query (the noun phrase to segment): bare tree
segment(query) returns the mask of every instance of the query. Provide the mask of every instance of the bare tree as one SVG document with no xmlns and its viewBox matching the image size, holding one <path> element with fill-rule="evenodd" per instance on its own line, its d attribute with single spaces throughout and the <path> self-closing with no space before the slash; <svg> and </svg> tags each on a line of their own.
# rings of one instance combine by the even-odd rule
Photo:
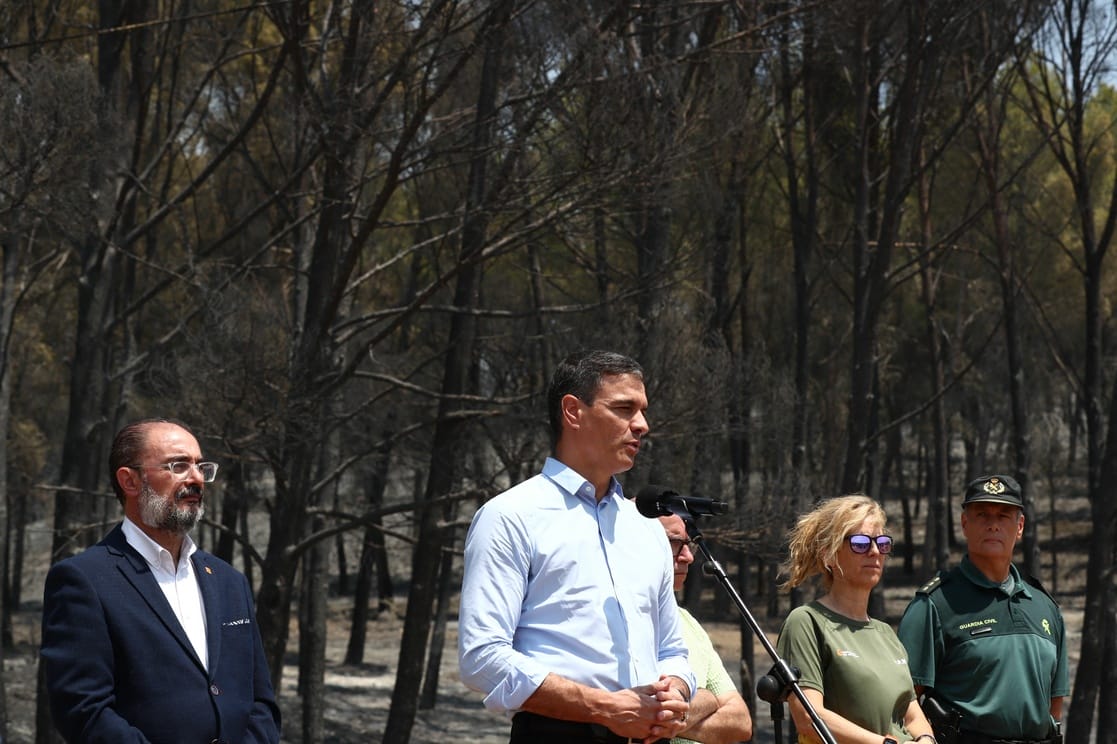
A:
<svg viewBox="0 0 1117 744">
<path fill-rule="evenodd" d="M 1106 174 L 1108 194 L 1098 189 L 1102 183 L 1092 154 L 1097 136 L 1089 127 L 1087 109 L 1117 48 L 1117 23 L 1109 11 L 1092 2 L 1057 2 L 1049 19 L 1049 36 L 1038 46 L 1039 69 L 1025 71 L 1024 79 L 1031 113 L 1074 195 L 1079 258 L 1075 262 L 1083 284 L 1085 357 L 1080 375 L 1075 380 L 1086 418 L 1087 480 L 1093 531 L 1090 547 L 1080 660 L 1076 674 L 1066 733 L 1068 741 L 1087 741 L 1098 711 L 1098 740 L 1112 739 L 1117 728 L 1117 705 L 1098 691 L 1117 680 L 1117 670 L 1111 662 L 1117 652 L 1114 626 L 1112 574 L 1117 557 L 1114 553 L 1117 525 L 1112 518 L 1113 495 L 1102 479 L 1106 427 L 1103 400 L 1103 313 L 1102 295 L 1104 262 L 1117 228 L 1117 175 Z"/>
<path fill-rule="evenodd" d="M 471 311 L 478 307 L 482 268 L 477 261 L 486 244 L 489 215 L 496 195 L 488 176 L 490 152 L 495 135 L 498 85 L 506 27 L 514 4 L 505 1 L 495 6 L 491 24 L 486 24 L 480 37 L 483 57 L 471 144 L 471 157 L 459 262 L 463 269 L 458 274 L 453 306 L 458 310 L 452 318 L 438 414 L 433 440 L 424 501 L 419 507 L 419 531 L 412 563 L 412 577 L 391 709 L 385 731 L 385 740 L 409 742 L 419 696 L 423 662 L 439 575 L 448 573 L 451 565 L 443 556 L 450 543 L 445 523 L 453 521 L 453 505 L 446 512 L 433 506 L 434 497 L 451 492 L 459 484 L 466 447 L 467 420 L 460 415 L 463 395 L 471 393 L 470 381 L 476 335 L 476 320 Z M 438 676 L 433 663 L 426 674 Z"/>
<path fill-rule="evenodd" d="M 812 305 L 810 269 L 820 235 L 819 208 L 821 177 L 819 170 L 819 115 L 819 87 L 822 83 L 817 67 L 816 32 L 817 15 L 809 8 L 797 13 L 788 12 L 779 20 L 780 30 L 778 36 L 780 111 L 779 143 L 787 180 L 787 202 L 794 260 L 795 316 L 795 406 L 790 446 L 792 478 L 804 476 L 807 457 L 807 418 L 810 407 L 809 390 L 811 309 Z M 796 513 L 801 512 L 807 505 L 799 501 L 791 506 Z M 798 65 L 793 67 L 792 58 L 795 48 L 799 53 Z M 799 34 L 794 39 L 790 27 L 799 23 Z M 806 489 L 793 486 L 793 493 L 802 494 Z"/>
<path fill-rule="evenodd" d="M 18 522 L 12 526 L 8 506 L 14 501 L 9 478 L 13 377 L 12 367 L 14 323 L 19 305 L 43 273 L 56 264 L 58 252 L 47 237 L 76 228 L 67 209 L 80 203 L 80 185 L 71 175 L 70 163 L 78 154 L 78 141 L 70 137 L 69 127 L 90 134 L 87 122 L 93 118 L 95 107 L 87 68 L 83 64 L 43 57 L 7 67 L 0 74 L 0 155 L 0 251 L 0 533 L 11 537 L 0 556 L 0 663 L 11 640 L 11 612 L 19 604 L 22 556 L 15 552 L 22 546 L 24 508 L 18 510 Z M 4 684 L 0 679 L 0 740 L 6 740 L 8 717 Z"/>
<path fill-rule="evenodd" d="M 931 440 L 931 461 L 929 469 L 929 488 L 923 556 L 923 566 L 941 570 L 947 567 L 949 552 L 950 517 L 949 442 L 945 395 L 946 391 L 948 362 L 943 333 L 937 311 L 938 295 L 942 272 L 931 260 L 934 240 L 931 219 L 931 171 L 924 167 L 920 172 L 918 189 L 921 238 L 918 248 L 919 288 L 926 316 L 927 331 L 926 336 L 930 352 L 932 368 Z"/>
<path fill-rule="evenodd" d="M 853 280 L 852 299 L 853 318 L 850 387 L 849 422 L 841 489 L 851 493 L 872 478 L 866 472 L 867 449 L 873 434 L 871 423 L 876 396 L 878 323 L 888 288 L 892 257 L 900 231 L 904 202 L 913 187 L 912 177 L 929 123 L 929 111 L 942 81 L 944 57 L 968 22 L 973 8 L 968 3 L 882 2 L 871 7 L 852 2 L 842 45 L 848 55 L 842 62 L 850 70 L 852 107 L 856 125 L 850 161 L 853 218 L 851 243 Z"/>
<path fill-rule="evenodd" d="M 1002 64 L 1007 50 L 1027 49 L 1042 17 L 1045 3 L 1015 3 L 1000 9 L 989 6 L 982 8 L 974 28 L 978 34 L 974 57 L 965 56 L 963 81 L 970 97 L 982 103 L 974 109 L 971 122 L 980 170 L 987 195 L 1002 300 L 1008 383 L 1015 459 L 1013 469 L 1023 491 L 1026 519 L 1023 549 L 1025 570 L 1033 576 L 1038 574 L 1038 549 L 1035 501 L 1030 475 L 1031 454 L 1025 373 L 1019 315 L 1020 280 L 1016 257 L 1020 254 L 1020 246 L 1015 246 L 1009 225 L 1009 210 L 1006 195 L 1013 164 L 1005 162 L 1003 135 L 1006 108 L 1012 99 L 1011 89 L 1017 78 Z"/>
<path fill-rule="evenodd" d="M 302 1 L 276 11 L 276 22 L 293 54 L 292 67 L 298 103 L 314 113 L 310 135 L 323 131 L 329 135 L 309 145 L 309 163 L 321 162 L 322 207 L 296 219 L 300 223 L 310 217 L 315 227 L 300 250 L 305 282 L 293 299 L 296 330 L 286 384 L 289 391 L 279 434 L 267 455 L 276 476 L 276 497 L 271 519 L 258 608 L 262 633 L 273 675 L 278 682 L 285 648 L 294 574 L 302 554 L 291 546 L 306 546 L 305 517 L 323 486 L 312 477 L 320 448 L 333 424 L 324 414 L 324 405 L 356 371 L 356 364 L 341 365 L 342 349 L 333 332 L 344 296 L 352 290 L 353 272 L 399 188 L 410 160 L 422 158 L 421 135 L 433 109 L 473 53 L 468 42 L 459 53 L 453 49 L 456 37 L 437 35 L 442 26 L 483 22 L 484 13 L 473 16 L 455 2 L 445 2 L 417 10 L 413 18 L 405 8 L 396 8 L 383 19 L 375 18 L 372 7 L 360 6 L 335 31 L 345 46 L 337 70 L 302 56 L 311 8 Z M 383 20 L 395 31 L 408 30 L 395 38 L 402 46 L 383 70 L 368 65 L 378 57 L 370 52 L 377 42 Z M 364 134 L 382 118 L 399 126 L 382 162 L 375 149 L 366 148 Z M 439 69 L 439 76 L 427 80 L 429 88 L 408 90 L 407 104 L 396 109 L 397 86 L 426 69 Z M 346 342 L 359 361 L 367 337 Z M 378 91 L 371 86 L 381 78 L 386 85 Z M 299 182 L 290 182 L 285 188 L 299 189 Z M 307 167 L 295 162 L 294 173 Z"/>
</svg>

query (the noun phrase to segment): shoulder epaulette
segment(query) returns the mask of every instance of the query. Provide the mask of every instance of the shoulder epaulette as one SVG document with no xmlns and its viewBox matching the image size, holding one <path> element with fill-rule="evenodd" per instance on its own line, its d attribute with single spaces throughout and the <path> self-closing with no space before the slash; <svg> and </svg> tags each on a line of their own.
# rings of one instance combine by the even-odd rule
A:
<svg viewBox="0 0 1117 744">
<path fill-rule="evenodd" d="M 940 572 L 937 575 L 918 588 L 915 594 L 926 594 L 928 595 L 939 589 L 946 578 L 946 572 Z"/>
<path fill-rule="evenodd" d="M 1043 585 L 1039 580 L 1032 575 L 1021 573 L 1021 576 L 1026 583 L 1037 589 L 1049 597 L 1054 602 L 1058 605 L 1058 601 Z"/>
</svg>

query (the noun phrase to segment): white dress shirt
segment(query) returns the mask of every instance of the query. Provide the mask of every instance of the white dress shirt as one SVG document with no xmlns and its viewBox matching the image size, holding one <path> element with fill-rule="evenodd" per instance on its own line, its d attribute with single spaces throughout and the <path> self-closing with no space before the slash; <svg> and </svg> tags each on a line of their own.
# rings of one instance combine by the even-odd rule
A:
<svg viewBox="0 0 1117 744">
<path fill-rule="evenodd" d="M 208 652 L 206 638 L 206 626 L 203 602 L 190 556 L 198 549 L 189 535 L 185 536 L 177 568 L 171 554 L 147 535 L 129 519 L 125 517 L 122 527 L 127 542 L 140 553 L 150 567 L 155 578 L 203 666 L 208 670 Z"/>
<path fill-rule="evenodd" d="M 597 502 L 592 484 L 557 460 L 548 457 L 543 472 L 488 501 L 475 515 L 465 543 L 465 567 L 459 619 L 459 658 L 461 677 L 466 684 L 486 694 L 484 702 L 489 709 L 510 712 L 517 710 L 551 672 L 589 686 L 613 691 L 655 682 L 661 674 L 677 675 L 694 691 L 694 676 L 688 665 L 673 588 L 673 564 L 665 533 L 658 522 L 641 516 L 613 478 L 609 493 Z"/>
</svg>

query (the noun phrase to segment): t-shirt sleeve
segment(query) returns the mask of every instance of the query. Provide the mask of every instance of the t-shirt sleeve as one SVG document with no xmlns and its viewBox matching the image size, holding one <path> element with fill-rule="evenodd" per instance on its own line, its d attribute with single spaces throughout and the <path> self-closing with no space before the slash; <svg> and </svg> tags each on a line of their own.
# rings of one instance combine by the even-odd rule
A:
<svg viewBox="0 0 1117 744">
<path fill-rule="evenodd" d="M 689 618 L 689 623 L 693 623 L 693 630 L 687 631 L 685 627 L 688 622 L 688 618 L 682 617 L 684 623 L 684 637 L 688 643 L 692 667 L 699 673 L 700 667 L 704 675 L 697 680 L 698 687 L 705 688 L 716 696 L 736 691 L 736 686 L 724 665 L 708 634 L 695 619 Z"/>
<path fill-rule="evenodd" d="M 711 665 L 705 685 L 716 697 L 728 692 L 735 692 L 737 689 L 736 685 L 722 662 L 720 664 L 720 658 L 714 650 L 715 658 L 715 662 Z"/>
<path fill-rule="evenodd" d="M 820 647 L 815 624 L 804 606 L 792 610 L 785 621 L 777 641 L 777 652 L 790 666 L 798 668 L 800 674 L 799 681 L 801 686 L 823 691 L 824 673 L 823 675 L 825 649 Z"/>
</svg>

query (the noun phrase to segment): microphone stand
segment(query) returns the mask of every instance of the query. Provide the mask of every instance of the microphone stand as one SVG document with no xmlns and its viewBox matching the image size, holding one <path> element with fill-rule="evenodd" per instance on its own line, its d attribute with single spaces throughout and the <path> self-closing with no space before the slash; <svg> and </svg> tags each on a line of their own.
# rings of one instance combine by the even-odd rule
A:
<svg viewBox="0 0 1117 744">
<path fill-rule="evenodd" d="M 734 587 L 720 563 L 713 557 L 697 525 L 695 516 L 680 504 L 672 504 L 669 508 L 671 512 L 683 519 L 689 539 L 697 546 L 705 558 L 704 571 L 713 575 L 732 599 L 738 610 L 773 661 L 773 668 L 757 684 L 757 694 L 772 705 L 773 719 L 776 723 L 776 743 L 779 744 L 779 722 L 782 718 L 782 703 L 793 692 L 808 714 L 816 732 L 825 744 L 837 744 L 836 740 L 806 697 L 798 683 L 799 671 L 780 658 L 777 651 L 768 639 Z M 781 712 L 778 718 L 775 713 L 777 705 Z"/>
</svg>

